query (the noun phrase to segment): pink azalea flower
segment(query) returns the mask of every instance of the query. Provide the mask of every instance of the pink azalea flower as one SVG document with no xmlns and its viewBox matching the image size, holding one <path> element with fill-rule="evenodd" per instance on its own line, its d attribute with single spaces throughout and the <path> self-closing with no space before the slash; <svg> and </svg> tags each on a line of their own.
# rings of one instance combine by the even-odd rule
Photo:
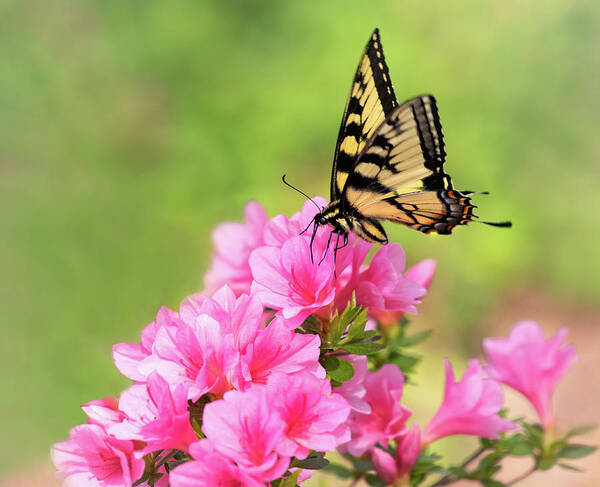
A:
<svg viewBox="0 0 600 487">
<path fill-rule="evenodd" d="M 335 295 L 334 278 L 333 251 L 319 266 L 319 261 L 312 262 L 311 258 L 309 240 L 303 236 L 296 236 L 287 240 L 281 248 L 273 247 L 260 247 L 253 252 L 250 257 L 250 266 L 255 280 L 251 288 L 264 305 L 280 311 L 289 328 L 293 329 L 299 325 L 313 312 L 332 303 Z"/>
<path fill-rule="evenodd" d="M 414 282 L 423 288 L 428 290 L 434 275 L 436 267 L 436 261 L 432 259 L 426 259 L 409 268 L 404 274 L 404 277 Z M 382 326 L 392 326 L 398 324 L 404 313 L 403 311 L 383 310 L 375 310 L 369 309 L 369 314 L 375 318 Z"/>
<path fill-rule="evenodd" d="M 386 364 L 377 371 L 369 373 L 364 381 L 366 392 L 366 399 L 371 409 L 371 413 L 365 414 L 352 411 L 349 420 L 349 424 L 353 440 L 341 446 L 343 451 L 347 451 L 355 456 L 359 456 L 370 450 L 378 443 L 387 446 L 388 441 L 404 434 L 407 429 L 405 423 L 411 414 L 408 409 L 400 405 L 404 382 L 404 377 L 401 371 L 394 364 Z"/>
<path fill-rule="evenodd" d="M 140 344 L 117 344 L 113 349 L 113 357 L 118 369 L 126 376 L 137 381 L 144 382 L 152 372 L 157 372 L 173 387 L 182 382 L 188 382 L 193 385 L 189 388 L 190 399 L 195 400 L 207 391 L 218 397 L 231 388 L 229 381 L 229 375 L 238 363 L 239 355 L 234 346 L 234 339 L 239 343 L 246 339 L 247 334 L 253 335 L 259 325 L 262 312 L 257 316 L 250 316 L 249 310 L 262 309 L 260 304 L 244 296 L 227 303 L 234 309 L 224 308 L 223 302 L 229 299 L 231 292 L 227 287 L 218 292 L 217 300 L 198 295 L 183 302 L 181 314 L 164 307 L 159 311 L 156 321 L 148 325 L 142 333 L 142 340 Z M 223 327 L 216 319 L 223 321 Z"/>
<path fill-rule="evenodd" d="M 187 451 L 190 444 L 196 441 L 197 437 L 190 423 L 188 408 L 188 386 L 185 382 L 178 385 L 171 391 L 167 382 L 155 372 L 148 377 L 148 382 L 135 384 L 121 394 L 118 407 L 127 415 L 122 421 L 108 426 L 109 433 L 120 439 L 139 440 L 145 442 L 146 446 L 140 451 L 140 456 L 161 449 L 176 449 Z"/>
<path fill-rule="evenodd" d="M 236 223 L 232 222 L 219 225 L 213 232 L 213 242 L 215 250 L 215 255 L 211 266 L 204 279 L 206 293 L 210 294 L 218 289 L 224 284 L 228 284 L 237 295 L 249 292 L 252 281 L 252 275 L 248 263 L 249 254 L 256 248 L 263 244 L 263 232 L 266 221 L 266 212 L 259 203 L 251 201 L 246 204 L 244 211 L 247 223 Z"/>
<path fill-rule="evenodd" d="M 286 426 L 284 422 L 268 400 L 266 395 L 262 389 L 252 389 L 246 392 L 230 391 L 225 394 L 223 400 L 214 401 L 206 405 L 203 416 L 203 431 L 215 450 L 223 455 L 236 462 L 239 468 L 260 481 L 271 481 L 281 476 L 286 470 L 289 465 L 290 457 L 280 457 L 275 450 L 283 439 Z"/>
<path fill-rule="evenodd" d="M 284 215 L 278 215 L 269 220 L 265 226 L 264 235 L 264 245 L 281 248 L 286 241 L 301 234 L 308 227 L 310 228 L 303 234 L 310 240 L 312 236 L 312 227 L 308 226 L 312 221 L 318 210 L 310 200 L 304 202 L 302 209 L 294 214 L 289 218 Z M 320 259 L 325 249 L 329 233 L 325 228 L 320 228 L 315 237 L 313 248 L 315 250 L 314 257 Z M 326 207 L 327 201 L 323 198 L 318 196 L 313 198 L 314 203 L 320 207 Z"/>
<path fill-rule="evenodd" d="M 170 474 L 171 487 L 212 487 L 216 486 L 239 487 L 264 487 L 265 483 L 257 480 L 240 468 L 229 458 L 215 451 L 211 444 L 208 440 L 202 440 L 191 445 L 190 452 L 195 461 L 188 462 L 177 467 Z"/>
<path fill-rule="evenodd" d="M 422 297 L 426 291 L 423 287 L 403 275 L 405 264 L 405 254 L 400 244 L 390 244 L 380 248 L 373 258 L 368 267 L 361 272 L 356 287 L 356 297 L 357 303 L 369 309 L 370 313 L 380 311 L 393 311 L 417 313 L 416 305 L 420 302 L 418 298 Z"/>
<path fill-rule="evenodd" d="M 397 442 L 397 448 L 395 458 L 384 450 L 375 447 L 372 453 L 372 457 L 373 467 L 381 479 L 390 484 L 405 486 L 410 486 L 410 473 L 414 466 L 419 456 L 421 448 L 420 433 L 419 426 L 415 423 L 406 434 L 401 437 Z"/>
<path fill-rule="evenodd" d="M 91 401 L 81 406 L 81 407 L 88 417 L 88 423 L 92 424 L 96 424 L 106 428 L 108 426 L 113 424 L 122 422 L 126 418 L 126 414 L 119 410 L 117 400 L 111 397 Z"/>
<path fill-rule="evenodd" d="M 146 376 L 139 371 L 138 367 L 141 362 L 152 354 L 152 350 L 156 337 L 157 330 L 164 327 L 174 331 L 182 324 L 178 313 L 164 306 L 157 313 L 156 321 L 149 323 L 144 329 L 141 334 L 141 343 L 135 344 L 122 343 L 114 345 L 113 350 L 113 356 L 114 362 L 117 368 L 122 374 L 131 379 L 137 381 L 144 381 Z"/>
<path fill-rule="evenodd" d="M 311 450 L 322 451 L 330 451 L 335 449 L 339 444 L 347 442 L 350 438 L 350 433 L 345 422 L 350 412 L 350 408 L 344 398 L 338 394 L 332 394 L 330 382 L 325 379 L 319 379 L 309 373 L 305 372 L 292 375 L 287 375 L 279 373 L 272 374 L 269 378 L 267 385 L 267 395 L 272 406 L 282 419 L 285 425 L 283 438 L 276 450 L 283 456 L 305 459 Z"/>
<path fill-rule="evenodd" d="M 500 417 L 498 413 L 503 406 L 504 398 L 500 385 L 496 381 L 486 377 L 478 361 L 474 359 L 469 362 L 467 370 L 460 382 L 455 382 L 452 367 L 448 360 L 444 361 L 446 380 L 445 390 L 443 402 L 437 412 L 424 429 L 422 433 L 422 444 L 428 444 L 443 437 L 454 435 L 470 435 L 494 439 L 498 439 L 500 432 L 518 429 L 517 425 Z"/>
<path fill-rule="evenodd" d="M 256 296 L 243 294 L 237 297 L 229 286 L 223 286 L 210 297 L 198 293 L 189 297 L 181 303 L 180 310 L 181 319 L 186 323 L 192 323 L 199 315 L 206 314 L 218 321 L 224 334 L 232 334 L 234 348 L 240 352 L 244 352 L 246 347 L 255 337 L 259 329 L 264 328 L 264 314 L 262 304 Z"/>
<path fill-rule="evenodd" d="M 209 392 L 218 397 L 231 388 L 230 375 L 239 360 L 239 354 L 234 348 L 232 334 L 224 334 L 220 324 L 208 315 L 204 314 L 198 316 L 191 322 L 175 330 L 163 327 L 157 331 L 152 353 L 139 364 L 138 369 L 146 378 L 155 370 L 173 387 L 181 383 L 189 383 L 189 399 L 194 401 L 204 394 Z"/>
<path fill-rule="evenodd" d="M 541 327 L 533 321 L 522 321 L 515 325 L 507 339 L 484 339 L 483 346 L 488 364 L 486 371 L 493 378 L 518 391 L 530 401 L 536 410 L 545 429 L 552 429 L 555 421 L 552 406 L 552 395 L 558 382 L 568 369 L 577 359 L 574 347 L 570 345 L 562 345 L 568 330 L 563 328 L 552 338 L 545 340 Z"/>
<path fill-rule="evenodd" d="M 313 235 L 312 222 L 317 210 L 311 201 L 306 201 L 301 211 L 288 218 L 283 215 L 278 215 L 267 222 L 264 233 L 265 246 L 260 248 L 251 256 L 250 263 L 255 281 L 253 289 L 258 290 L 262 301 L 268 306 L 278 310 L 292 328 L 313 312 L 328 320 L 332 306 L 340 311 L 344 309 L 352 295 L 353 273 L 358 271 L 371 245 L 365 243 L 367 247 L 365 251 L 354 247 L 354 242 L 358 239 L 351 232 L 348 236 L 348 244 L 338 251 L 335 261 L 335 271 L 333 255 L 336 244 L 343 246 L 336 234 L 331 233 L 331 227 L 319 226 L 312 242 L 312 261 L 311 257 L 311 242 Z M 327 201 L 320 197 L 316 197 L 312 199 L 319 207 L 326 207 Z M 358 264 L 356 257 L 357 250 L 360 250 Z"/>
<path fill-rule="evenodd" d="M 334 391 L 344 397 L 352 409 L 360 413 L 367 414 L 371 413 L 371 408 L 365 397 L 366 393 L 366 389 L 364 385 L 364 380 L 367 375 L 368 360 L 366 356 L 349 355 L 342 358 L 353 364 L 354 370 L 354 374 L 352 378 L 334 389 Z"/>
<path fill-rule="evenodd" d="M 308 371 L 321 378 L 325 378 L 325 371 L 318 362 L 320 351 L 320 339 L 318 335 L 296 333 L 288 329 L 280 318 L 274 318 L 268 326 L 259 330 L 253 342 L 248 345 L 240 359 L 239 365 L 232 377 L 232 382 L 238 390 L 245 390 L 254 384 L 265 385 L 270 374 L 277 372 L 288 374 L 292 374 L 302 371 Z"/>
<path fill-rule="evenodd" d="M 51 453 L 51 458 L 58 471 L 59 480 L 70 486 L 111 487 L 118 487 L 129 486 L 141 476 L 144 470 L 144 461 L 134 455 L 134 445 L 132 441 L 119 440 L 108 435 L 105 429 L 97 424 L 85 424 L 74 427 L 70 432 L 68 440 L 54 444 Z"/>
<path fill-rule="evenodd" d="M 404 277 L 414 281 L 422 287 L 429 289 L 436 269 L 437 264 L 434 259 L 425 259 L 411 267 L 405 272 Z"/>
</svg>

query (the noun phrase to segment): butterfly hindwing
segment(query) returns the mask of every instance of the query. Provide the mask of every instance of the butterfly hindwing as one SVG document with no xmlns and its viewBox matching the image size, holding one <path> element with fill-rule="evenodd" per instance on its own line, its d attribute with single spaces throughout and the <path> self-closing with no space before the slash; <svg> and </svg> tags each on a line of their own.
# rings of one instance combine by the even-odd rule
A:
<svg viewBox="0 0 600 487">
<path fill-rule="evenodd" d="M 450 234 L 454 226 L 467 224 L 476 217 L 473 213 L 474 206 L 471 202 L 470 198 L 455 190 L 427 190 L 418 192 L 403 194 L 386 198 L 372 203 L 361 208 L 360 220 L 384 219 L 403 224 L 425 233 L 435 232 L 441 234 Z"/>
<path fill-rule="evenodd" d="M 341 195 L 347 179 L 355 164 L 359 154 L 364 148 L 367 142 L 385 119 L 398 105 L 393 89 L 381 45 L 378 29 L 374 30 L 362 56 L 353 81 L 350 93 L 344 112 L 337 141 L 332 172 L 331 185 L 331 200 L 337 200 Z"/>
</svg>

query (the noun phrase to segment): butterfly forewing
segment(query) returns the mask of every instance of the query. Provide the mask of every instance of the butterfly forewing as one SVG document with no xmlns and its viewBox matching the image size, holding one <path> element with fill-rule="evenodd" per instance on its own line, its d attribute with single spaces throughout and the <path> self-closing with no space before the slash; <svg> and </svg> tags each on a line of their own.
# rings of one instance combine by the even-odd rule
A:
<svg viewBox="0 0 600 487">
<path fill-rule="evenodd" d="M 386 118 L 398 105 L 392 86 L 380 41 L 379 33 L 377 28 L 373 33 L 366 47 L 356 72 L 344 113 L 337 141 L 331 180 L 331 200 L 337 200 L 341 195 L 347 179 L 356 163 L 358 156 L 364 148 L 367 142 Z"/>
<path fill-rule="evenodd" d="M 376 201 L 401 194 L 410 193 L 427 189 L 451 189 L 450 177 L 443 172 L 443 165 L 445 158 L 445 151 L 442 131 L 434 97 L 426 95 L 408 101 L 395 109 L 378 128 L 367 142 L 346 182 L 342 196 L 343 204 L 360 211 L 362 206 L 371 204 Z"/>
</svg>

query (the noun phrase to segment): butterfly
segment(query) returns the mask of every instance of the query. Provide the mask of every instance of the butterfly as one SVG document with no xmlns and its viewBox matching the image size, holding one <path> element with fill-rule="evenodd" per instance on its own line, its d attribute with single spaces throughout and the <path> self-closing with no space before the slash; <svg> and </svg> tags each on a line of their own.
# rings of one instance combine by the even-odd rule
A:
<svg viewBox="0 0 600 487">
<path fill-rule="evenodd" d="M 330 203 L 316 214 L 311 223 L 314 227 L 311 245 L 319 225 L 329 225 L 333 228 L 328 241 L 336 234 L 335 252 L 347 245 L 349 231 L 371 243 L 388 244 L 388 237 L 379 220 L 387 220 L 402 224 L 424 233 L 450 234 L 454 227 L 467 224 L 477 218 L 473 211 L 475 207 L 469 197 L 472 191 L 460 191 L 453 189 L 451 178 L 443 169 L 446 156 L 444 141 L 436 100 L 432 95 L 422 95 L 399 104 L 395 95 L 384 56 L 378 29 L 375 29 L 368 42 L 357 69 L 344 112 L 336 146 L 331 178 Z M 511 227 L 511 222 L 482 222 L 494 226 Z M 338 243 L 343 236 L 343 245 Z"/>
</svg>

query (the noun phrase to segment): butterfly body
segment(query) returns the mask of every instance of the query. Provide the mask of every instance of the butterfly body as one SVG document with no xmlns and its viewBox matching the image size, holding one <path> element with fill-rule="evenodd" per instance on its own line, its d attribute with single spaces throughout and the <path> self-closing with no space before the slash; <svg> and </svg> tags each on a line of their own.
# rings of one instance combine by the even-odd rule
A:
<svg viewBox="0 0 600 487">
<path fill-rule="evenodd" d="M 332 202 L 320 213 L 315 217 L 315 221 L 322 225 L 329 225 L 333 228 L 333 232 L 342 235 L 346 235 L 350 230 L 363 239 L 374 243 L 387 244 L 388 240 L 386 232 L 378 221 L 356 213 L 350 208 L 345 208 L 340 200 Z"/>
<path fill-rule="evenodd" d="M 468 196 L 471 192 L 453 190 L 451 179 L 443 170 L 446 155 L 443 135 L 435 98 L 431 95 L 422 95 L 399 104 L 395 96 L 381 45 L 377 28 L 368 42 L 356 72 L 344 113 L 337 141 L 331 179 L 331 203 L 314 217 L 315 230 L 319 225 L 330 225 L 334 234 L 346 237 L 349 231 L 370 242 L 387 244 L 388 238 L 379 220 L 392 221 L 426 233 L 450 234 L 454 227 L 467 224 L 477 218 L 473 213 L 474 206 Z M 509 222 L 494 225 L 510 226 Z"/>
</svg>

